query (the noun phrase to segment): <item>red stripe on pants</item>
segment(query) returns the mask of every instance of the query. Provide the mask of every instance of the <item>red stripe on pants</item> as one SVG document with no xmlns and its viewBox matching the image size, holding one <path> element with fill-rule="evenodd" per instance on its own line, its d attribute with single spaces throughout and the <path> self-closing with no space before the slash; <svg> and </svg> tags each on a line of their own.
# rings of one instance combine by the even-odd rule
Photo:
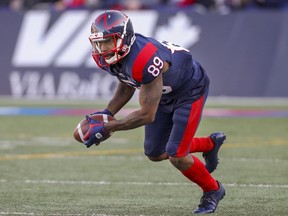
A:
<svg viewBox="0 0 288 216">
<path fill-rule="evenodd" d="M 202 97 L 192 104 L 189 117 L 185 131 L 183 137 L 179 146 L 177 150 L 176 156 L 178 157 L 182 157 L 186 156 L 188 151 L 189 145 L 190 145 L 198 127 L 201 116 L 201 115 L 203 108 L 204 96 L 202 96 Z"/>
</svg>

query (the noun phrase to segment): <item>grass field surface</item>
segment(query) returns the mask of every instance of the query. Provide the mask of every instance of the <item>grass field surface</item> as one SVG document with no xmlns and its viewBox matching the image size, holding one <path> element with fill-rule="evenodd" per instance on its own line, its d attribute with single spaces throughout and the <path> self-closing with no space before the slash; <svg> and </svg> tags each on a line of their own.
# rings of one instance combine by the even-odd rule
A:
<svg viewBox="0 0 288 216">
<path fill-rule="evenodd" d="M 73 139 L 73 130 L 83 116 L 79 115 L 33 116 L 12 116 L 2 115 L 0 119 L 0 215 L 21 215 L 82 216 L 86 215 L 103 216 L 179 216 L 194 215 L 190 212 L 197 207 L 202 193 L 200 189 L 186 179 L 167 161 L 155 163 L 148 160 L 143 153 L 143 127 L 133 130 L 114 133 L 112 137 L 100 145 L 88 149 Z M 203 117 L 202 121 L 197 132 L 197 136 L 206 136 L 215 131 L 224 131 L 227 135 L 227 140 L 219 153 L 220 163 L 213 176 L 221 181 L 226 189 L 226 196 L 219 204 L 215 215 L 227 216 L 244 215 L 261 216 L 265 215 L 282 216 L 288 215 L 288 117 L 252 117 Z M 262 110 L 269 109 L 287 111 L 288 105 L 272 106 L 251 106 Z M 31 107 L 42 106 L 35 103 L 20 104 L 4 102 L 2 107 L 20 106 Z M 53 103 L 50 107 L 77 107 L 77 104 L 61 104 Z M 220 111 L 228 106 L 218 105 L 213 107 Z M 84 106 L 82 102 L 80 108 L 91 108 L 91 105 Z M 241 105 L 232 109 L 243 109 Z M 203 161 L 201 154 L 196 155 Z M 245 109 L 252 108 L 246 105 Z M 45 106 L 50 105 L 47 101 Z"/>
</svg>

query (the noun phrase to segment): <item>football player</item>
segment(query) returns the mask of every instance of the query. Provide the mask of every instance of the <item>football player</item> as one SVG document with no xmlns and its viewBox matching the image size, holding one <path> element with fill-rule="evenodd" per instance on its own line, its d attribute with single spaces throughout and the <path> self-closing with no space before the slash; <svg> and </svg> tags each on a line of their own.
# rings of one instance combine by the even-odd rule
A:
<svg viewBox="0 0 288 216">
<path fill-rule="evenodd" d="M 106 123 L 96 122 L 90 118 L 90 128 L 84 138 L 86 147 L 101 143 L 101 138 L 107 133 L 123 130 L 129 130 L 145 125 L 145 134 L 144 147 L 146 156 L 152 161 L 160 161 L 168 159 L 174 167 L 192 182 L 198 185 L 203 191 L 199 206 L 192 212 L 196 214 L 211 213 L 215 211 L 219 202 L 225 196 L 225 190 L 222 184 L 210 175 L 216 169 L 218 162 L 218 151 L 226 138 L 223 132 L 213 133 L 209 136 L 200 138 L 194 137 L 199 124 L 209 88 L 209 79 L 200 63 L 193 59 L 191 53 L 186 49 L 168 42 L 157 40 L 134 32 L 130 18 L 122 12 L 113 10 L 108 10 L 99 15 L 92 24 L 90 39 L 93 49 L 92 55 L 98 66 L 113 76 L 117 77 L 119 82 L 114 95 L 104 110 L 97 113 L 104 113 L 113 116 L 130 100 L 134 93 L 136 88 L 139 89 L 139 98 L 140 108 L 121 119 Z M 203 152 L 206 166 L 195 156 L 191 154 L 196 152 Z"/>
</svg>

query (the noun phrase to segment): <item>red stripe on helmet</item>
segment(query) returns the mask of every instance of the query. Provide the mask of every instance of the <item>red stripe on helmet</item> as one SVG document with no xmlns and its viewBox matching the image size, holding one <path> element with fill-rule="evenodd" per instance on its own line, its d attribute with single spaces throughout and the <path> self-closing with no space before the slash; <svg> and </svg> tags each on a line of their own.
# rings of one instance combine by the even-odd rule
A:
<svg viewBox="0 0 288 216">
<path fill-rule="evenodd" d="M 132 70 L 132 76 L 136 81 L 141 82 L 142 82 L 143 76 L 143 70 L 145 66 L 149 60 L 154 54 L 157 50 L 157 49 L 151 42 L 147 43 L 137 56 L 133 65 Z"/>
<path fill-rule="evenodd" d="M 103 18 L 103 24 L 105 29 L 108 30 L 117 25 L 121 23 L 122 22 L 124 22 L 125 24 L 125 22 L 127 18 L 128 17 L 124 17 L 120 19 L 116 19 L 114 22 L 109 25 L 108 22 L 108 20 L 110 15 L 106 13 L 96 19 L 96 23 L 99 23 Z"/>
</svg>

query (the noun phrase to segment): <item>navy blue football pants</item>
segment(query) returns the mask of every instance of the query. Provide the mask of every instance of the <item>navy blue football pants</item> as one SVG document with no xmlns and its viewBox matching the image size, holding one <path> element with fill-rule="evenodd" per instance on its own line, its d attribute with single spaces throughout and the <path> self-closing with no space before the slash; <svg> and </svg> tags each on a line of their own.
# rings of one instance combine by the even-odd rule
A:
<svg viewBox="0 0 288 216">
<path fill-rule="evenodd" d="M 145 134 L 144 149 L 146 155 L 152 157 L 156 157 L 161 155 L 166 152 L 169 156 L 174 157 L 185 157 L 189 152 L 190 146 L 199 124 L 201 120 L 202 114 L 203 109 L 208 95 L 208 89 L 205 94 L 200 98 L 196 101 L 192 103 L 185 103 L 179 106 L 170 112 L 164 111 L 160 107 L 164 105 L 160 105 L 157 111 L 154 122 L 150 124 L 145 125 Z"/>
</svg>

